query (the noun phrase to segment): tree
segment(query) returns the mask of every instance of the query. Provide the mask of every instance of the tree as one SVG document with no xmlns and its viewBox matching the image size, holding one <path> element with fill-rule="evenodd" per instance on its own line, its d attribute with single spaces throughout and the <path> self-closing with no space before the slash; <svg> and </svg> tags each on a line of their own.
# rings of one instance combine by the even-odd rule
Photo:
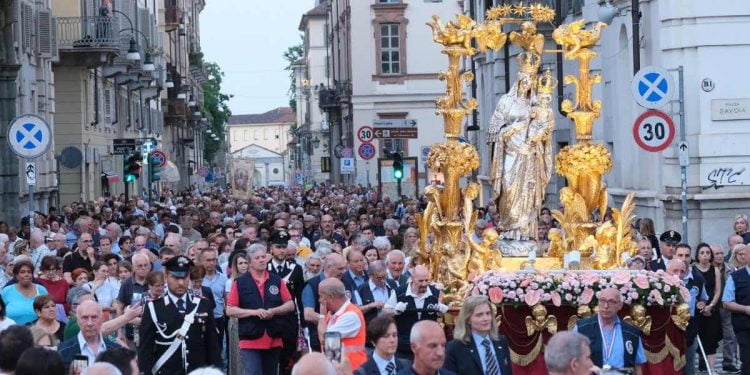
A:
<svg viewBox="0 0 750 375">
<path fill-rule="evenodd" d="M 283 58 L 287 61 L 287 65 L 285 68 L 285 70 L 289 71 L 290 87 L 288 93 L 290 99 L 289 102 L 289 106 L 296 112 L 296 84 L 295 75 L 293 70 L 293 66 L 295 62 L 303 56 L 304 52 L 304 48 L 301 42 L 299 44 L 289 47 L 283 54 Z"/>
<path fill-rule="evenodd" d="M 223 80 L 224 74 L 218 64 L 211 62 L 205 64 L 205 68 L 207 75 L 207 81 L 203 83 L 204 99 L 204 110 L 210 115 L 211 119 L 210 125 L 212 130 L 215 134 L 222 135 L 225 133 L 225 125 L 231 114 L 228 104 L 228 102 L 232 96 L 221 92 L 221 85 Z M 219 148 L 220 143 L 224 141 L 224 137 L 220 137 L 218 141 L 214 141 L 211 137 L 205 137 L 204 150 L 205 159 L 211 164 Z"/>
</svg>

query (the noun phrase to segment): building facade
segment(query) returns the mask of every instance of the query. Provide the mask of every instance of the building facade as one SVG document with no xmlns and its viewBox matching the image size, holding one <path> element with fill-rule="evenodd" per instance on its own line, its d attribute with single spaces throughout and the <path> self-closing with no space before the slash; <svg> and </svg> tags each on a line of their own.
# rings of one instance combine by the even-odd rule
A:
<svg viewBox="0 0 750 375">
<path fill-rule="evenodd" d="M 296 118 L 294 113 L 290 107 L 280 107 L 261 114 L 236 115 L 232 115 L 228 121 L 227 128 L 230 140 L 230 152 L 234 152 L 247 146 L 254 144 L 277 153 L 282 154 L 287 151 L 287 145 L 290 139 L 290 129 L 295 123 Z"/>
<path fill-rule="evenodd" d="M 18 226 L 20 218 L 28 214 L 29 192 L 23 172 L 25 167 L 23 163 L 10 148 L 7 140 L 8 128 L 14 118 L 23 114 L 33 114 L 41 117 L 50 125 L 51 129 L 55 130 L 55 88 L 52 64 L 57 57 L 57 50 L 52 29 L 55 21 L 50 11 L 51 1 L 12 0 L 0 2 L 0 216 L 0 220 L 6 221 L 11 225 Z M 52 143 L 46 153 L 35 160 L 37 175 L 33 199 L 36 210 L 45 211 L 58 201 L 58 184 L 56 164 L 56 148 Z"/>
<path fill-rule="evenodd" d="M 364 185 L 381 186 L 383 192 L 393 196 L 395 183 L 388 162 L 382 164 L 377 160 L 390 158 L 389 152 L 400 152 L 406 160 L 403 195 L 413 196 L 421 192 L 428 182 L 436 177 L 426 170 L 426 154 L 432 144 L 443 141 L 442 120 L 435 113 L 435 99 L 445 94 L 445 83 L 438 79 L 438 73 L 446 68 L 448 59 L 440 53 L 440 46 L 432 42 L 432 32 L 426 24 L 434 14 L 447 21 L 463 11 L 457 1 L 426 2 L 422 1 L 393 1 L 371 0 L 351 2 L 337 1 L 342 9 L 347 8 L 345 19 L 349 22 L 349 39 L 359 42 L 349 44 L 350 51 L 346 52 L 350 57 L 352 86 L 351 103 L 353 130 L 356 135 L 365 125 L 374 128 L 376 138 L 370 142 L 375 147 L 375 154 L 369 161 L 361 157 L 356 158 L 356 183 Z M 353 141 L 355 154 L 363 143 L 358 135 Z"/>
<path fill-rule="evenodd" d="M 328 2 L 320 2 L 316 0 L 316 5 L 303 15 L 298 28 L 303 34 L 303 55 L 293 66 L 296 83 L 296 119 L 295 140 L 291 146 L 295 148 L 293 169 L 302 176 L 302 180 L 305 184 L 331 182 L 331 121 L 321 107 L 321 100 L 325 100 L 326 96 L 320 93 L 331 85 L 330 69 L 328 63 L 328 42 L 326 34 L 327 24 L 327 8 Z"/>
<path fill-rule="evenodd" d="M 680 138 L 679 123 L 684 120 L 689 157 L 686 174 L 687 186 L 688 226 L 687 242 L 692 245 L 702 242 L 723 244 L 733 231 L 734 216 L 750 212 L 750 190 L 746 173 L 750 166 L 750 154 L 745 146 L 750 139 L 750 104 L 746 88 L 750 79 L 743 73 L 742 58 L 750 53 L 747 33 L 748 21 L 737 14 L 750 14 L 750 3 L 738 1 L 725 2 L 720 6 L 700 1 L 653 0 L 640 2 L 640 32 L 634 36 L 631 1 L 613 0 L 614 17 L 603 33 L 597 51 L 600 55 L 592 64 L 592 69 L 603 76 L 602 83 L 594 86 L 593 97 L 603 101 L 602 117 L 595 123 L 593 140 L 607 146 L 613 155 L 614 168 L 605 178 L 612 205 L 619 206 L 627 194 L 635 192 L 638 217 L 654 218 L 657 232 L 669 230 L 683 231 L 681 199 L 681 176 L 677 145 Z M 630 85 L 635 71 L 645 66 L 657 66 L 669 70 L 677 87 L 673 101 L 660 109 L 670 116 L 676 125 L 677 133 L 670 147 L 660 152 L 648 152 L 639 147 L 634 138 L 634 122 L 646 109 L 636 104 L 631 94 Z M 485 183 L 484 202 L 489 192 L 487 181 L 489 154 L 484 140 L 488 122 L 497 101 L 506 90 L 506 79 L 515 80 L 515 66 L 510 58 L 510 75 L 505 74 L 505 55 L 502 51 L 475 56 L 479 123 L 482 130 L 469 137 L 479 145 L 481 158 L 480 180 Z M 603 5 L 600 1 L 563 2 L 560 14 L 566 23 L 582 18 L 596 23 Z M 576 140 L 570 121 L 557 113 L 554 152 Z M 556 175 L 548 188 L 547 206 L 557 207 L 557 193 L 565 181 Z M 471 8 L 479 20 L 490 0 L 476 0 Z M 561 65 L 564 74 L 576 74 L 577 65 L 566 61 Z M 554 56 L 546 56 L 544 65 L 557 73 L 558 69 Z M 685 112 L 680 120 L 679 92 L 681 82 Z M 565 86 L 560 96 L 564 98 L 573 95 L 572 88 Z M 684 75 L 682 83 L 677 71 L 682 66 Z M 510 48 L 511 57 L 517 52 Z"/>
</svg>

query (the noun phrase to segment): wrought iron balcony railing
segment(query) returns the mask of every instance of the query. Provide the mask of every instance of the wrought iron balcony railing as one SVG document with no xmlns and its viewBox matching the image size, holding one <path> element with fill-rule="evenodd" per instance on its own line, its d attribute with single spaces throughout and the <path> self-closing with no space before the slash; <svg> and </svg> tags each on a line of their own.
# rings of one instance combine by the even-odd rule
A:
<svg viewBox="0 0 750 375">
<path fill-rule="evenodd" d="M 107 50 L 113 52 L 117 52 L 120 47 L 120 38 L 116 29 L 117 21 L 116 17 L 102 16 L 90 16 L 86 17 L 57 17 L 57 41 L 58 47 L 61 52 L 66 52 L 78 50 Z"/>
</svg>

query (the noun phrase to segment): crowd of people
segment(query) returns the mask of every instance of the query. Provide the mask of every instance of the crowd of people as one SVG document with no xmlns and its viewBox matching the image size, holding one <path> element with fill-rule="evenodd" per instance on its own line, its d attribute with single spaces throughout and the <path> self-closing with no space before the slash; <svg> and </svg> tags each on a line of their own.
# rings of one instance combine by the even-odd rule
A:
<svg viewBox="0 0 750 375">
<path fill-rule="evenodd" d="M 102 198 L 86 204 L 75 203 L 23 218 L 17 227 L 0 221 L 0 372 L 60 374 L 167 374 L 206 373 L 208 367 L 229 374 L 467 374 L 511 374 L 509 343 L 498 333 L 495 306 L 483 295 L 465 299 L 448 342 L 438 318 L 447 312 L 440 285 L 432 284 L 428 270 L 416 257 L 419 235 L 415 217 L 424 207 L 423 200 L 379 198 L 373 189 L 317 186 L 311 189 L 261 187 L 247 198 L 237 198 L 219 189 L 203 192 L 193 189 L 177 193 L 166 190 L 153 202 L 123 196 Z M 718 348 L 723 349 L 723 370 L 735 373 L 740 362 L 750 364 L 750 274 L 744 260 L 750 238 L 747 217 L 738 215 L 727 247 L 702 243 L 693 250 L 676 231 L 668 230 L 657 236 L 652 219 L 642 218 L 637 225 L 638 254 L 627 259 L 628 269 L 662 270 L 683 279 L 691 294 L 691 319 L 687 332 L 685 375 L 715 364 Z M 639 370 L 646 361 L 639 330 L 617 318 L 623 305 L 619 290 L 609 289 L 598 293 L 598 314 L 580 321 L 574 332 L 561 332 L 550 340 L 544 356 L 549 373 L 590 375 L 592 367 Z M 500 218 L 495 206 L 481 207 L 474 234 L 478 238 Z M 548 230 L 556 225 L 548 208 L 540 212 L 539 241 L 545 243 Z"/>
</svg>

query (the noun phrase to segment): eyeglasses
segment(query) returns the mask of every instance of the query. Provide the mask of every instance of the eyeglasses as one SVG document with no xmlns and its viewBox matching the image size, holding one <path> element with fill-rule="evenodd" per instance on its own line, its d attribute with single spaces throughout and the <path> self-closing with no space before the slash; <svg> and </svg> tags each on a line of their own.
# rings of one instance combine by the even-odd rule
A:
<svg viewBox="0 0 750 375">
<path fill-rule="evenodd" d="M 599 304 L 604 305 L 615 305 L 619 303 L 618 301 L 614 300 L 610 300 L 600 299 L 599 302 Z"/>
</svg>

